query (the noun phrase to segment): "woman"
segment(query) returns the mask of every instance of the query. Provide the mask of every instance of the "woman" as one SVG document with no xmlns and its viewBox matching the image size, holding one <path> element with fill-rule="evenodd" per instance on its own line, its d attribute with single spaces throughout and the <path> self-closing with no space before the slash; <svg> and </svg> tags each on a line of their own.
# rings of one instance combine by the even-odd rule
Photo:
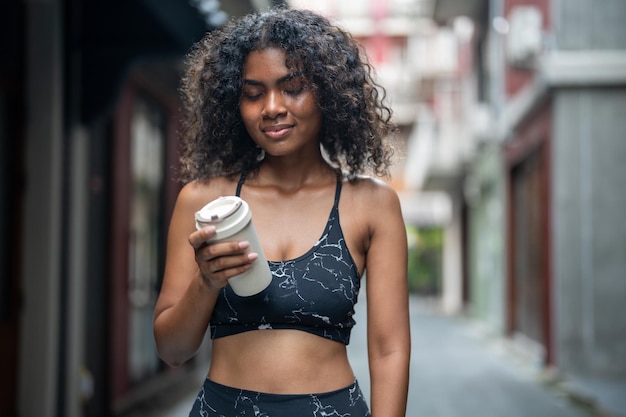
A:
<svg viewBox="0 0 626 417">
<path fill-rule="evenodd" d="M 186 182 L 179 195 L 171 220 L 163 285 L 155 310 L 154 331 L 160 357 L 171 366 L 179 366 L 195 354 L 208 327 L 213 340 L 211 366 L 190 416 L 370 416 L 370 412 L 355 379 L 346 352 L 361 278 L 367 274 L 367 320 L 372 417 L 399 417 L 405 415 L 410 347 L 406 269 L 406 235 L 397 195 L 387 184 L 363 174 L 386 175 L 392 151 L 383 139 L 395 129 L 363 54 L 350 36 L 314 12 L 278 9 L 247 16 L 207 35 L 190 53 L 183 88 L 186 110 L 181 178 Z M 258 295 L 238 298 L 227 283 L 229 279 L 249 269 L 257 257 L 243 240 L 206 244 L 215 233 L 213 226 L 195 230 L 194 213 L 216 197 L 236 194 L 247 202 L 273 276 L 270 286 Z"/>
</svg>

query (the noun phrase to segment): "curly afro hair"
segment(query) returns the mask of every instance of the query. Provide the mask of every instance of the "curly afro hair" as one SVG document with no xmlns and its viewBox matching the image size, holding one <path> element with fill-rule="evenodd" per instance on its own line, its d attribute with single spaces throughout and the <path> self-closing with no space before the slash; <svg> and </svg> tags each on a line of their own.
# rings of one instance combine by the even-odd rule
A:
<svg viewBox="0 0 626 417">
<path fill-rule="evenodd" d="M 254 171 L 258 165 L 260 151 L 244 127 L 239 110 L 244 60 L 250 52 L 274 47 L 283 49 L 286 54 L 286 66 L 303 72 L 316 96 L 323 120 L 320 135 L 321 145 L 331 163 L 351 176 L 364 173 L 387 176 L 393 150 L 385 138 L 397 129 L 391 120 L 391 109 L 384 104 L 385 90 L 373 80 L 373 69 L 361 47 L 348 33 L 333 24 L 327 19 L 311 11 L 279 8 L 262 13 L 251 14 L 231 22 L 208 34 L 191 49 L 186 59 L 187 68 L 182 83 L 184 110 L 180 177 L 183 182 L 220 176 L 233 176 L 245 171 Z"/>
</svg>

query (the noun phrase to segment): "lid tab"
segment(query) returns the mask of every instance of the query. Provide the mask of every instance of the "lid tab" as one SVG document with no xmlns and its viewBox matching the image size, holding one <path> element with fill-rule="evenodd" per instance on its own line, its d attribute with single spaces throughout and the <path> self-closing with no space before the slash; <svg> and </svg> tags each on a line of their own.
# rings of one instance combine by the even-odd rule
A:
<svg viewBox="0 0 626 417">
<path fill-rule="evenodd" d="M 235 213 L 240 207 L 242 202 L 239 198 L 225 197 L 220 197 L 211 203 L 211 204 L 204 207 L 200 211 L 196 212 L 196 220 L 203 222 L 219 223 Z"/>
</svg>

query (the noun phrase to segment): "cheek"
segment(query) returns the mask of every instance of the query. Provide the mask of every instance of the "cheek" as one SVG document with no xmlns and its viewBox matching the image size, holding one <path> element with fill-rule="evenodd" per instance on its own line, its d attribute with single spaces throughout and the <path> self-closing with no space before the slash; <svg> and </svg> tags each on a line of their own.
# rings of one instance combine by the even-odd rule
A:
<svg viewBox="0 0 626 417">
<path fill-rule="evenodd" d="M 316 104 L 310 108 L 309 114 L 309 118 L 310 124 L 314 126 L 315 129 L 320 129 L 322 122 L 323 116 L 321 111 Z"/>
<path fill-rule="evenodd" d="M 253 123 L 256 119 L 256 113 L 252 107 L 245 105 L 240 105 L 239 111 L 244 125 L 247 127 Z"/>
<path fill-rule="evenodd" d="M 297 110 L 297 115 L 300 117 L 305 117 L 311 119 L 321 118 L 321 110 L 320 110 L 316 100 L 311 98 L 301 100 L 298 105 L 294 107 L 295 113 Z"/>
</svg>

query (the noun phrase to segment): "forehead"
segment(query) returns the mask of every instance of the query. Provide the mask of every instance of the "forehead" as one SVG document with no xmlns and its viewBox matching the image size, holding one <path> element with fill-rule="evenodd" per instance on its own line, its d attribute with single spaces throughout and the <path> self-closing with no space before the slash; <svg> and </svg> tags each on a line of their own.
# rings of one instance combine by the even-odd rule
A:
<svg viewBox="0 0 626 417">
<path fill-rule="evenodd" d="M 285 51 L 279 48 L 267 48 L 260 50 L 250 52 L 244 61 L 243 70 L 243 77 L 246 79 L 265 78 L 273 76 L 281 77 L 295 70 L 287 67 L 286 62 L 287 57 Z"/>
</svg>

